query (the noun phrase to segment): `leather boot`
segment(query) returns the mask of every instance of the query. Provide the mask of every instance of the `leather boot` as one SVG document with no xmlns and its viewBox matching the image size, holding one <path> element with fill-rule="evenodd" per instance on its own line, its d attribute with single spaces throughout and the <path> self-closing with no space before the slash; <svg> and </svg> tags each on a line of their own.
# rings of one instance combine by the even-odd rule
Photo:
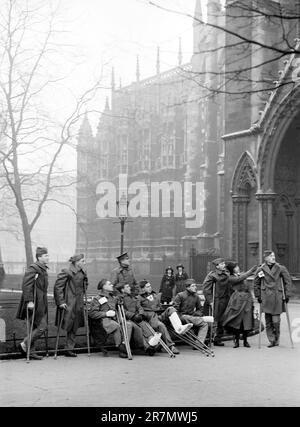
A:
<svg viewBox="0 0 300 427">
<path fill-rule="evenodd" d="M 239 334 L 236 334 L 234 338 L 234 344 L 233 348 L 238 348 L 239 346 Z"/>
<path fill-rule="evenodd" d="M 246 347 L 250 348 L 251 347 L 247 340 L 247 336 L 248 334 L 247 332 L 243 332 L 243 346 Z"/>
</svg>

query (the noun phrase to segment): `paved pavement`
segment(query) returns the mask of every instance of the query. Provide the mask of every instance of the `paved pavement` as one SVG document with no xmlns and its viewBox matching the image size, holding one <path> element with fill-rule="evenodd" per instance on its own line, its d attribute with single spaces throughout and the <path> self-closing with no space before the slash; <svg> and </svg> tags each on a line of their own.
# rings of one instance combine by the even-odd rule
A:
<svg viewBox="0 0 300 427">
<path fill-rule="evenodd" d="M 300 406 L 300 304 L 290 304 L 290 315 L 293 326 L 293 336 L 296 341 L 295 348 L 291 350 L 287 329 L 287 324 L 283 313 L 282 318 L 282 335 L 280 347 L 268 349 L 265 331 L 262 336 L 262 348 L 258 350 L 258 335 L 250 338 L 251 349 L 241 347 L 233 350 L 231 342 L 226 342 L 223 348 L 215 348 L 216 358 L 208 358 L 184 345 L 179 347 L 181 354 L 174 359 L 169 358 L 164 352 L 153 357 L 136 355 L 132 361 L 117 358 L 117 353 L 111 353 L 111 357 L 105 358 L 96 352 L 89 357 L 85 354 L 81 354 L 75 359 L 60 357 L 56 360 L 50 357 L 41 361 L 32 361 L 28 364 L 22 359 L 0 361 L 0 406 L 31 406 L 35 407 L 44 406 L 86 406 L 90 407 L 119 406 L 162 406 L 166 407 L 175 406 Z"/>
</svg>

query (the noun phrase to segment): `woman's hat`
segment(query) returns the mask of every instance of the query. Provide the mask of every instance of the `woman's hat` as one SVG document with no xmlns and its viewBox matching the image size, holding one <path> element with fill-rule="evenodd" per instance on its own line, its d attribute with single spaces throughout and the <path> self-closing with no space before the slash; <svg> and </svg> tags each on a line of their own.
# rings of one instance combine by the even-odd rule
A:
<svg viewBox="0 0 300 427">
<path fill-rule="evenodd" d="M 183 270 L 184 268 L 183 264 L 178 264 L 176 267 L 177 270 L 180 266 Z"/>
<path fill-rule="evenodd" d="M 230 261 L 226 263 L 226 267 L 230 274 L 231 275 L 233 275 L 234 271 L 233 272 L 234 268 L 238 265 L 238 263 L 234 261 Z"/>
</svg>

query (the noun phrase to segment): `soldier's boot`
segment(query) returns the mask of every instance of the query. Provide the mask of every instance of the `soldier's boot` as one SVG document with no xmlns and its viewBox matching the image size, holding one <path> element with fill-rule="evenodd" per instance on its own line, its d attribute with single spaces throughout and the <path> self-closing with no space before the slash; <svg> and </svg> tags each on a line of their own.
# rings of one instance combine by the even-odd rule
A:
<svg viewBox="0 0 300 427">
<path fill-rule="evenodd" d="M 238 348 L 239 346 L 239 334 L 235 334 L 234 339 L 234 344 L 233 348 Z"/>
<path fill-rule="evenodd" d="M 179 334 L 183 334 L 185 333 L 193 327 L 193 325 L 192 323 L 188 323 L 184 325 L 182 323 L 177 313 L 175 312 L 173 312 L 169 318 L 170 321 L 175 331 Z"/>
<path fill-rule="evenodd" d="M 279 346 L 280 330 L 280 324 L 281 323 L 277 322 L 275 323 L 274 324 L 274 333 L 275 337 L 274 346 Z"/>
<path fill-rule="evenodd" d="M 249 348 L 251 347 L 247 340 L 248 333 L 247 332 L 243 332 L 243 346 Z"/>
<path fill-rule="evenodd" d="M 126 347 L 124 343 L 121 343 L 118 348 L 119 350 L 119 357 L 122 358 L 127 358 L 128 354 L 127 356 L 127 352 Z"/>
</svg>

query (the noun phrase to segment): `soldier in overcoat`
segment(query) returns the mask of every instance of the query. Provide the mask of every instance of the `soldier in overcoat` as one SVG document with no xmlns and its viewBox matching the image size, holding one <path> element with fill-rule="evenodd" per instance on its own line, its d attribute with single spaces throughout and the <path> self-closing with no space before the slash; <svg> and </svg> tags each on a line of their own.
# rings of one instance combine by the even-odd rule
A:
<svg viewBox="0 0 300 427">
<path fill-rule="evenodd" d="M 22 288 L 22 296 L 18 308 L 16 318 L 23 320 L 27 318 L 27 308 L 28 306 L 29 320 L 30 325 L 33 319 L 33 327 L 31 337 L 31 349 L 30 358 L 38 360 L 42 359 L 42 357 L 33 353 L 35 341 L 47 332 L 48 302 L 47 298 L 48 280 L 47 265 L 49 261 L 48 249 L 44 247 L 37 247 L 36 252 L 36 262 L 30 265 L 26 271 L 23 279 Z M 19 350 L 25 357 L 29 338 L 27 335 L 19 345 Z"/>
<path fill-rule="evenodd" d="M 65 356 L 70 357 L 77 357 L 77 354 L 73 351 L 75 346 L 77 329 L 85 325 L 84 316 L 84 296 L 88 283 L 87 275 L 84 267 L 85 263 L 84 254 L 73 255 L 69 260 L 70 264 L 68 269 L 63 269 L 58 275 L 54 287 L 54 297 L 57 307 L 55 324 L 59 327 L 62 315 L 63 317 L 61 325 L 62 329 L 66 330 L 65 352 Z"/>
<path fill-rule="evenodd" d="M 117 257 L 119 263 L 119 267 L 115 268 L 112 272 L 111 277 L 111 281 L 116 291 L 116 286 L 119 284 L 129 284 L 131 288 L 132 294 L 136 296 L 139 294 L 139 287 L 134 275 L 134 273 L 130 265 L 130 260 L 127 252 L 126 252 Z"/>
<path fill-rule="evenodd" d="M 218 258 L 212 261 L 212 263 L 215 267 L 215 271 L 209 272 L 205 279 L 203 283 L 203 292 L 206 300 L 205 305 L 209 304 L 213 309 L 213 315 L 216 325 L 216 333 L 214 339 L 214 345 L 219 346 L 224 346 L 224 343 L 221 341 L 224 330 L 223 327 L 222 318 L 228 304 L 230 295 L 229 288 L 229 281 L 228 283 L 229 274 L 226 269 L 225 259 L 221 258 Z"/>
<path fill-rule="evenodd" d="M 264 262 L 257 270 L 254 280 L 254 290 L 255 296 L 261 305 L 261 310 L 265 313 L 266 329 L 266 333 L 270 343 L 268 347 L 279 346 L 280 330 L 280 314 L 285 311 L 284 302 L 288 304 L 291 292 L 291 277 L 286 267 L 276 262 L 275 253 L 271 250 L 266 250 L 264 253 Z"/>
<path fill-rule="evenodd" d="M 245 280 L 257 270 L 257 266 L 254 266 L 245 273 L 240 273 L 240 269 L 238 263 L 233 261 L 226 263 L 226 267 L 230 274 L 229 281 L 230 290 L 232 293 L 223 317 L 223 327 L 234 334 L 234 348 L 239 347 L 239 339 L 241 332 L 243 335 L 243 343 L 244 347 L 250 347 L 247 338 L 249 331 L 253 329 L 254 323 L 253 309 L 254 307 L 253 302 L 254 296 L 252 295 L 253 291 L 251 291 L 249 283 Z"/>
</svg>

